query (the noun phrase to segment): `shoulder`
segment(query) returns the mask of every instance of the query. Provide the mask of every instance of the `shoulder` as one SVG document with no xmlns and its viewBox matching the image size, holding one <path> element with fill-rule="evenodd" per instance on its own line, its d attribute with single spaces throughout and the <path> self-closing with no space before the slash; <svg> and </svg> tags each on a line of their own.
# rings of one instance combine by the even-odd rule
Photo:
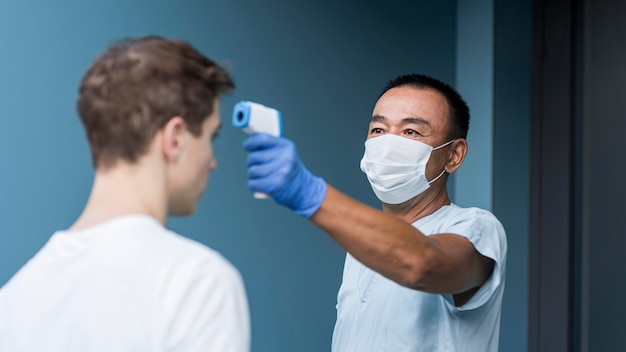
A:
<svg viewBox="0 0 626 352">
<path fill-rule="evenodd" d="M 167 250 L 167 255 L 180 266 L 182 270 L 194 270 L 197 274 L 202 275 L 211 274 L 211 275 L 224 278 L 229 277 L 235 280 L 240 280 L 240 274 L 236 267 L 218 251 L 208 246 L 170 230 L 166 230 L 160 237 L 158 246 L 162 246 L 163 250 Z"/>
<path fill-rule="evenodd" d="M 186 277 L 193 275 L 232 276 L 238 277 L 239 273 L 236 269 L 222 254 L 206 245 L 184 236 L 166 228 L 162 224 L 151 218 L 138 216 L 121 219 L 116 223 L 105 229 L 103 238 L 104 247 L 115 247 L 115 257 L 123 256 L 135 262 L 137 266 L 156 273 L 160 276 L 167 273 L 171 275 L 175 272 L 187 272 Z M 113 251 L 108 249 L 106 252 L 109 257 Z"/>
<path fill-rule="evenodd" d="M 476 207 L 461 207 L 453 203 L 440 209 L 445 217 L 448 218 L 459 221 L 466 219 L 470 220 L 474 220 L 486 222 L 500 222 L 497 218 L 491 211 L 484 209 Z"/>
<path fill-rule="evenodd" d="M 237 268 L 225 257 L 219 252 L 203 244 L 177 234 L 172 234 L 178 237 L 178 246 L 173 254 L 178 256 L 185 264 L 185 266 L 190 266 L 197 267 L 199 272 L 209 273 L 221 277 L 229 277 L 235 280 L 240 280 L 240 274 Z"/>
<path fill-rule="evenodd" d="M 502 224 L 492 212 L 487 210 L 475 207 L 460 207 L 454 204 L 443 207 L 433 214 L 433 218 L 430 223 L 437 227 L 433 233 L 450 233 L 462 236 L 468 239 L 480 253 L 495 260 L 497 262 L 504 262 L 506 257 L 507 247 L 506 233 Z"/>
<path fill-rule="evenodd" d="M 503 226 L 494 214 L 487 210 L 475 207 L 461 207 L 455 204 L 451 204 L 442 207 L 432 214 L 413 223 L 413 226 L 421 230 L 426 234 L 447 233 L 454 233 L 470 238 L 487 231 L 494 232 L 502 236 L 505 235 Z"/>
<path fill-rule="evenodd" d="M 486 232 L 493 232 L 501 236 L 505 236 L 505 231 L 503 225 L 492 212 L 487 210 L 475 207 L 460 207 L 454 204 L 451 204 L 443 208 L 438 211 L 441 222 L 446 226 L 453 229 L 463 229 L 463 232 L 469 235 L 477 235 Z"/>
</svg>

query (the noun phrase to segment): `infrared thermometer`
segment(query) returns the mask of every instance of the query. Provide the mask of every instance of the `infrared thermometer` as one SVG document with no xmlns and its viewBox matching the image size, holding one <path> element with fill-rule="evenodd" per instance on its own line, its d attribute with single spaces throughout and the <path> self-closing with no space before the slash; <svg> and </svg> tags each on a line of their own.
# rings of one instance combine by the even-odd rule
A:
<svg viewBox="0 0 626 352">
<path fill-rule="evenodd" d="M 277 136 L 282 136 L 282 115 L 280 111 L 260 104 L 248 101 L 240 101 L 233 107 L 232 124 L 235 128 L 242 129 L 246 134 L 265 133 Z M 258 199 L 268 198 L 267 195 L 261 192 L 255 192 L 254 197 Z"/>
</svg>

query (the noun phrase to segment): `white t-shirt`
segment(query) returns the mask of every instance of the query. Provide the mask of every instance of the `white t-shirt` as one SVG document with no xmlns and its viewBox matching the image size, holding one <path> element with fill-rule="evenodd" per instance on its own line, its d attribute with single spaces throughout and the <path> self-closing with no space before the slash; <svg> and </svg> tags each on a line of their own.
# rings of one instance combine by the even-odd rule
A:
<svg viewBox="0 0 626 352">
<path fill-rule="evenodd" d="M 0 351 L 23 352 L 82 352 L 195 351 L 246 352 L 250 350 L 250 328 L 248 304 L 242 279 L 236 268 L 214 250 L 167 230 L 152 217 L 141 215 L 127 215 L 108 221 L 79 232 L 57 231 L 45 245 L 0 291 Z"/>
<path fill-rule="evenodd" d="M 492 274 L 471 299 L 461 307 L 455 307 L 452 295 L 429 294 L 404 287 L 371 270 L 348 254 L 346 258 L 342 283 L 338 294 L 337 317 L 332 344 L 332 352 L 343 352 L 392 351 L 397 352 L 439 351 L 498 352 L 501 304 L 505 281 L 505 272 L 507 245 L 505 232 L 501 224 L 491 212 L 476 208 L 461 208 L 453 204 L 441 208 L 434 213 L 415 222 L 413 226 L 426 235 L 442 233 L 453 233 L 466 237 L 481 254 L 494 260 L 495 266 Z"/>
</svg>

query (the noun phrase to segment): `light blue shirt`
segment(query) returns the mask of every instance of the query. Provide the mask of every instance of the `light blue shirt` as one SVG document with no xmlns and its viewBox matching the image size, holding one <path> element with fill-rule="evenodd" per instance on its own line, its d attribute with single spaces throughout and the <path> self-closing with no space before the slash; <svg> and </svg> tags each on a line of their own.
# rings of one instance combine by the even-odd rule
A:
<svg viewBox="0 0 626 352">
<path fill-rule="evenodd" d="M 396 352 L 439 351 L 498 352 L 501 304 L 504 287 L 507 245 L 505 232 L 501 224 L 491 212 L 476 208 L 462 208 L 453 204 L 441 208 L 434 213 L 417 221 L 412 225 L 426 235 L 442 233 L 453 233 L 466 237 L 481 254 L 494 260 L 496 265 L 491 275 L 469 302 L 460 307 L 455 307 L 452 295 L 429 294 L 404 287 L 367 268 L 348 253 L 346 257 L 342 283 L 338 294 L 337 319 L 333 334 L 332 352 L 392 351 Z"/>
</svg>

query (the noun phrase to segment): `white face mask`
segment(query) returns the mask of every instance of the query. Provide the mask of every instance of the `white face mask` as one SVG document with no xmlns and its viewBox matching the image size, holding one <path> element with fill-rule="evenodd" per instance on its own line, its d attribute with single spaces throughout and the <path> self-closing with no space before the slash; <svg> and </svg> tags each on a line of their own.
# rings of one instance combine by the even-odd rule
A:
<svg viewBox="0 0 626 352">
<path fill-rule="evenodd" d="M 362 171 L 366 174 L 374 192 L 381 201 L 388 204 L 400 204 L 414 197 L 428 189 L 430 184 L 440 178 L 444 174 L 445 169 L 435 178 L 429 182 L 426 178 L 425 170 L 432 151 L 451 144 L 453 140 L 435 148 L 421 142 L 392 134 L 386 134 L 381 136 L 369 139 L 365 143 L 365 151 L 360 165 Z"/>
</svg>

